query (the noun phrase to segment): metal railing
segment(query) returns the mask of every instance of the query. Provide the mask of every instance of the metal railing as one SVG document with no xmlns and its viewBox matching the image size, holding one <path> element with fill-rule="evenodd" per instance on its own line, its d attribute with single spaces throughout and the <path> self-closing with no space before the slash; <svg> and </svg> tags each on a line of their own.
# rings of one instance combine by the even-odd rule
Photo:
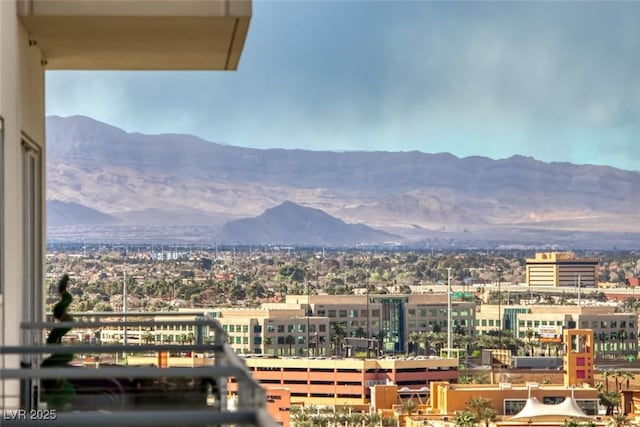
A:
<svg viewBox="0 0 640 427">
<path fill-rule="evenodd" d="M 196 328 L 207 328 L 214 333 L 213 343 L 203 344 L 199 338 L 194 344 L 92 344 L 0 346 L 1 355 L 19 355 L 33 363 L 20 369 L 0 369 L 0 380 L 21 380 L 23 394 L 29 395 L 21 408 L 4 410 L 0 424 L 4 426 L 50 425 L 71 426 L 138 426 L 253 425 L 263 427 L 278 426 L 266 411 L 266 394 L 258 382 L 252 378 L 244 363 L 227 343 L 227 334 L 215 319 L 184 312 L 129 312 L 125 314 L 109 312 L 105 313 L 73 313 L 73 317 L 99 319 L 91 321 L 22 323 L 21 328 L 29 332 L 33 338 L 43 335 L 45 330 L 57 327 L 86 328 L 122 327 L 125 332 L 128 327 L 156 327 L 160 325 L 190 325 Z M 40 361 L 45 354 L 133 354 L 146 352 L 200 352 L 213 355 L 213 366 L 185 367 L 129 366 L 114 365 L 97 367 L 40 367 Z M 56 381 L 62 378 L 76 386 L 72 404 L 65 411 L 42 408 L 40 384 L 44 381 Z M 197 316 L 195 320 L 108 320 L 122 318 L 126 319 L 173 316 Z M 231 382 L 237 407 L 231 409 L 228 400 L 228 386 Z M 185 390 L 178 387 L 187 383 Z"/>
</svg>

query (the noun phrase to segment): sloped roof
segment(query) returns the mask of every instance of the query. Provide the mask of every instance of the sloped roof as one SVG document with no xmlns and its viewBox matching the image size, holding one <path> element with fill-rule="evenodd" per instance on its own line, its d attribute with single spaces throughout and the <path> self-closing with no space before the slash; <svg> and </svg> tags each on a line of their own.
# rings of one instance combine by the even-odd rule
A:
<svg viewBox="0 0 640 427">
<path fill-rule="evenodd" d="M 587 419 L 592 418 L 583 412 L 572 397 L 566 397 L 564 401 L 559 404 L 544 404 L 534 397 L 527 399 L 525 405 L 519 413 L 510 418 L 510 420 L 529 419 L 540 421 L 572 418 Z"/>
</svg>

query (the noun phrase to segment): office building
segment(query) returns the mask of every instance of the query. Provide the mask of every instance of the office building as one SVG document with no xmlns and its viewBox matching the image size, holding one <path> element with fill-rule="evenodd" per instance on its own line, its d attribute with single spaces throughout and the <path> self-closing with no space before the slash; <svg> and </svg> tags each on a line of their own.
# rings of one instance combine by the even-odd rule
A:
<svg viewBox="0 0 640 427">
<path fill-rule="evenodd" d="M 534 287 L 542 286 L 547 287 L 572 287 L 578 291 L 578 288 L 590 288 L 597 287 L 598 279 L 597 272 L 598 258 L 577 258 L 574 254 L 570 253 L 545 252 L 543 253 L 536 253 L 534 258 L 526 258 L 526 282 L 527 286 Z"/>
</svg>

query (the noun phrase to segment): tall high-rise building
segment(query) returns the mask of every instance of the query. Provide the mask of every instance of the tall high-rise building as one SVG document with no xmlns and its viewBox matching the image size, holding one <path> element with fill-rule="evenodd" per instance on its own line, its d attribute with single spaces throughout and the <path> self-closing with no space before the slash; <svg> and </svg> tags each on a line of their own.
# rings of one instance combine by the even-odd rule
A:
<svg viewBox="0 0 640 427">
<path fill-rule="evenodd" d="M 597 287 L 597 274 L 598 258 L 578 258 L 572 253 L 543 252 L 545 253 L 536 253 L 534 258 L 530 258 L 526 259 L 526 286 L 571 287 Z"/>
</svg>

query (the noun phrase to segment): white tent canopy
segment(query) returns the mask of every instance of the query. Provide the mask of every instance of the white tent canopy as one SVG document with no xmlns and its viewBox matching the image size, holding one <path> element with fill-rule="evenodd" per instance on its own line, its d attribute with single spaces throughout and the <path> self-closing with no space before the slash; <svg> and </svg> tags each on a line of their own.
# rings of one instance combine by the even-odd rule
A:
<svg viewBox="0 0 640 427">
<path fill-rule="evenodd" d="M 510 420 L 529 419 L 540 421 L 549 420 L 555 420 L 565 418 L 591 419 L 591 417 L 582 411 L 577 404 L 574 398 L 570 397 L 566 397 L 564 401 L 559 404 L 544 404 L 534 397 L 527 399 L 525 405 L 519 413 L 510 418 Z"/>
</svg>

